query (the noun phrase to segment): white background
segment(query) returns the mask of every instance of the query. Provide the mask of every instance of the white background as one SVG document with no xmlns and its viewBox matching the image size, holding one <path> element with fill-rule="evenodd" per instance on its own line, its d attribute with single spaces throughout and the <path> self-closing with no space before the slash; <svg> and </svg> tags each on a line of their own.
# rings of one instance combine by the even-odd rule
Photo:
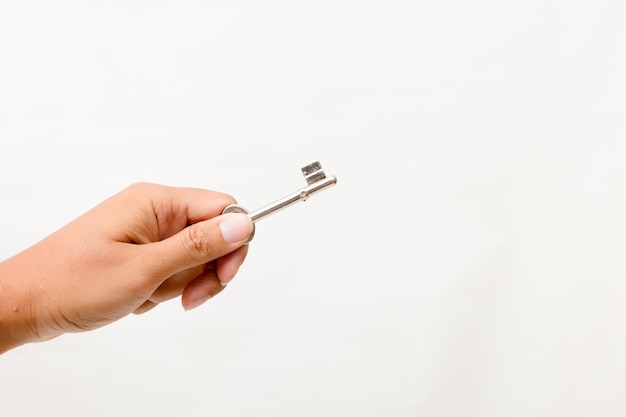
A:
<svg viewBox="0 0 626 417">
<path fill-rule="evenodd" d="M 260 223 L 246 263 L 227 290 L 197 310 L 183 312 L 178 299 L 91 333 L 66 335 L 49 342 L 21 347 L 0 356 L 0 416 L 622 416 L 626 414 L 626 51 L 625 8 L 620 1 L 413 1 L 20 1 L 0 0 L 0 260 L 14 255 L 134 181 L 216 189 L 233 195 L 247 208 L 257 208 L 302 186 L 300 167 L 319 159 L 339 185 Z"/>
</svg>

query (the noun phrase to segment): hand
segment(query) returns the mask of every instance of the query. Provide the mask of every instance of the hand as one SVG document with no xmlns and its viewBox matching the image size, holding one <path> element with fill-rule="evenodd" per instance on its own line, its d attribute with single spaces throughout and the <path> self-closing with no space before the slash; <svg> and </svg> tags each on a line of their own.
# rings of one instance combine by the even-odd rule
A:
<svg viewBox="0 0 626 417">
<path fill-rule="evenodd" d="M 207 190 L 169 187 L 151 184 L 135 184 L 104 202 L 32 247 L 0 264 L 0 352 L 25 343 L 50 339 L 63 333 L 91 330 L 115 321 L 133 312 L 142 313 L 165 301 L 180 295 L 184 309 L 194 308 L 220 292 L 235 275 L 246 256 L 248 247 L 245 243 L 253 228 L 248 216 L 240 214 L 220 215 L 224 207 L 235 202 L 231 196 Z"/>
</svg>

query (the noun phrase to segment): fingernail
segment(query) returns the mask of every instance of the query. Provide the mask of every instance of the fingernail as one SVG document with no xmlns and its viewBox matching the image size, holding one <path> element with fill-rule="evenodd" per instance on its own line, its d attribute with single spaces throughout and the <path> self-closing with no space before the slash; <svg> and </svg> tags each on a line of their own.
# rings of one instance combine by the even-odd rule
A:
<svg viewBox="0 0 626 417">
<path fill-rule="evenodd" d="M 207 296 L 209 297 L 200 297 L 196 299 L 191 301 L 188 305 L 184 307 L 185 311 L 188 311 L 200 306 L 213 297 L 211 296 Z"/>
<path fill-rule="evenodd" d="M 229 243 L 236 243 L 247 239 L 251 232 L 252 227 L 250 218 L 244 214 L 231 214 L 219 224 L 221 233 L 224 240 Z"/>
</svg>

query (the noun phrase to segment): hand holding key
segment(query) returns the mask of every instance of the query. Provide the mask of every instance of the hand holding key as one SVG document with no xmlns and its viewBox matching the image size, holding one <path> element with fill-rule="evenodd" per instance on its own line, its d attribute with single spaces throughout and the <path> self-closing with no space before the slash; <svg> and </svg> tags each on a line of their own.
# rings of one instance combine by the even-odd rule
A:
<svg viewBox="0 0 626 417">
<path fill-rule="evenodd" d="M 248 246 L 244 245 L 252 231 L 252 223 L 247 216 L 236 214 L 220 215 L 224 207 L 235 202 L 231 196 L 217 192 L 198 189 L 168 187 L 152 184 L 136 184 L 110 198 L 32 247 L 0 264 L 0 353 L 25 343 L 46 340 L 64 333 L 91 330 L 113 322 L 133 312 L 142 313 L 167 300 L 181 296 L 183 306 L 186 310 L 196 307 L 220 292 L 236 273 L 246 256 Z"/>
<path fill-rule="evenodd" d="M 317 162 L 302 168 L 308 186 L 251 214 L 234 204 L 235 200 L 226 194 L 206 190 L 168 187 L 154 184 L 136 184 L 110 198 L 32 247 L 15 256 L 0 263 L 0 353 L 26 343 L 47 340 L 67 332 L 76 332 L 95 329 L 115 321 L 131 313 L 142 313 L 169 299 L 181 296 L 183 307 L 187 310 L 198 306 L 220 292 L 235 275 L 246 256 L 248 248 L 245 244 L 252 238 L 255 222 L 335 184 L 336 177 L 327 178 Z"/>
</svg>

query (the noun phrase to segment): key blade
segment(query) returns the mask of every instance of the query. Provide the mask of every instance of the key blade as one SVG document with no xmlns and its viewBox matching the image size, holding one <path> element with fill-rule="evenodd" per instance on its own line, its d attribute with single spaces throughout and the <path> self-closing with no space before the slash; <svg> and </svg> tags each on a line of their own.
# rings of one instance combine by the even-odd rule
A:
<svg viewBox="0 0 626 417">
<path fill-rule="evenodd" d="M 309 185 L 300 191 L 300 199 L 305 202 L 309 197 L 322 191 L 336 184 L 337 180 L 336 176 L 332 175 L 330 177 L 326 177 Z"/>
<path fill-rule="evenodd" d="M 321 164 L 318 160 L 302 168 L 301 169 L 302 173 L 306 180 L 308 185 L 311 185 L 326 178 L 326 175 L 322 168 Z"/>
<path fill-rule="evenodd" d="M 337 184 L 337 179 L 334 175 L 313 183 L 287 196 L 249 214 L 253 222 L 259 221 L 298 202 L 305 201 L 311 196 L 318 193 L 323 190 Z"/>
</svg>

